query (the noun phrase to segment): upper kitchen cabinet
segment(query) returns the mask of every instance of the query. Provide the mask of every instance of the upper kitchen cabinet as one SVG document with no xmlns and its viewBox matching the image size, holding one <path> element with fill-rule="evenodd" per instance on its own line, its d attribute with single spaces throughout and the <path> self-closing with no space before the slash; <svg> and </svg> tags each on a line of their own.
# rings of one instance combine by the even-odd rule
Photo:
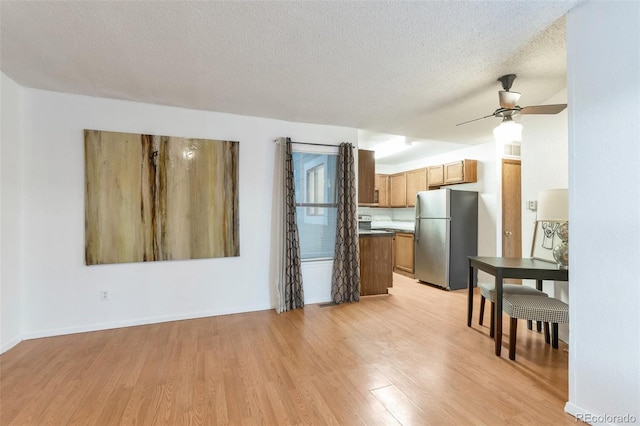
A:
<svg viewBox="0 0 640 426">
<path fill-rule="evenodd" d="M 374 198 L 375 180 L 375 160 L 374 156 L 375 152 L 373 151 L 358 149 L 358 205 L 373 205 L 375 202 Z"/>
<path fill-rule="evenodd" d="M 384 207 L 386 208 L 390 207 L 390 200 L 389 175 L 381 174 L 375 174 L 375 192 L 376 196 L 374 199 L 378 204 L 379 207 Z"/>
<path fill-rule="evenodd" d="M 423 168 L 395 174 L 389 176 L 390 198 L 390 207 L 414 207 L 417 192 L 427 190 L 427 168 Z"/>
<path fill-rule="evenodd" d="M 463 183 L 477 182 L 477 160 L 470 160 L 466 159 L 444 164 L 444 185 L 452 184 Z"/>
<path fill-rule="evenodd" d="M 416 196 L 417 192 L 427 190 L 427 168 L 420 168 L 422 169 L 411 170 L 406 173 L 406 206 L 411 207 L 415 206 Z"/>
<path fill-rule="evenodd" d="M 427 168 L 428 174 L 428 179 L 427 177 L 429 187 L 435 187 L 440 186 L 444 184 L 444 166 L 442 165 L 430 166 Z"/>
<path fill-rule="evenodd" d="M 406 172 L 394 174 L 389 176 L 390 196 L 390 207 L 406 207 L 406 195 L 407 183 Z"/>
</svg>

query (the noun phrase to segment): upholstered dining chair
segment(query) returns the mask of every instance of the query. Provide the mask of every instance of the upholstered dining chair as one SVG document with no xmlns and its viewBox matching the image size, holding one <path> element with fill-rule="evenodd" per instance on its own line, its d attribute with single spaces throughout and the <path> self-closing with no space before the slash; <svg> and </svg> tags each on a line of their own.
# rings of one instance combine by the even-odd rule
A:
<svg viewBox="0 0 640 426">
<path fill-rule="evenodd" d="M 517 324 L 517 319 L 524 319 L 534 321 L 541 321 L 545 323 L 545 342 L 549 343 L 548 323 L 552 324 L 552 347 L 558 349 L 558 323 L 568 323 L 569 319 L 569 305 L 557 299 L 550 297 L 545 297 L 517 294 L 504 294 L 503 299 L 503 312 L 507 314 L 510 318 L 509 337 L 509 358 L 515 361 Z"/>
<path fill-rule="evenodd" d="M 490 300 L 491 306 L 490 333 L 490 337 L 494 337 L 495 331 L 495 283 L 480 283 L 479 285 L 481 294 L 479 318 L 479 325 L 483 325 L 484 313 L 486 299 Z M 503 294 L 516 294 L 543 297 L 547 297 L 547 294 L 534 288 L 528 286 L 517 284 L 503 284 Z"/>
</svg>

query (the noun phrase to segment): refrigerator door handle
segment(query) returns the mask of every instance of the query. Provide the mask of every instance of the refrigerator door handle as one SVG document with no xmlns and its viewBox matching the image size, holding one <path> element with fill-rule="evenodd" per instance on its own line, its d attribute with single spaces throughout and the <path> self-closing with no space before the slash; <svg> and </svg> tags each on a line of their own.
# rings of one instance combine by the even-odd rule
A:
<svg viewBox="0 0 640 426">
<path fill-rule="evenodd" d="M 414 236 L 414 241 L 418 241 L 419 240 L 420 230 L 420 196 L 418 192 L 416 195 L 415 211 L 415 215 Z"/>
</svg>

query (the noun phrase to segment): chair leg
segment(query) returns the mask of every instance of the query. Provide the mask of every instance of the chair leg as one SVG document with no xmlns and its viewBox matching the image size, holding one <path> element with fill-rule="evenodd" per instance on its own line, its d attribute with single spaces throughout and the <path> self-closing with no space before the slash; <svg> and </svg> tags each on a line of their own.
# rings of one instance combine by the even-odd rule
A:
<svg viewBox="0 0 640 426">
<path fill-rule="evenodd" d="M 515 356 L 516 350 L 516 344 L 517 322 L 517 318 L 512 317 L 510 320 L 509 343 L 509 359 L 515 360 L 516 354 Z"/>
<path fill-rule="evenodd" d="M 546 345 L 550 343 L 550 339 L 549 324 L 548 322 L 544 322 L 544 331 Z"/>
<path fill-rule="evenodd" d="M 542 329 L 542 322 L 538 321 L 537 322 L 537 330 L 539 333 Z"/>
<path fill-rule="evenodd" d="M 495 302 L 492 301 L 490 305 L 491 310 L 490 329 L 490 337 L 492 337 L 492 339 L 495 335 Z"/>
<path fill-rule="evenodd" d="M 527 320 L 527 326 L 528 330 L 532 330 L 532 322 L 531 320 Z"/>
<path fill-rule="evenodd" d="M 552 347 L 556 349 L 558 348 L 558 323 L 552 323 Z"/>
<path fill-rule="evenodd" d="M 479 321 L 479 325 L 483 325 L 484 312 L 485 306 L 485 300 L 486 300 L 484 296 L 481 296 L 480 302 Z"/>
</svg>

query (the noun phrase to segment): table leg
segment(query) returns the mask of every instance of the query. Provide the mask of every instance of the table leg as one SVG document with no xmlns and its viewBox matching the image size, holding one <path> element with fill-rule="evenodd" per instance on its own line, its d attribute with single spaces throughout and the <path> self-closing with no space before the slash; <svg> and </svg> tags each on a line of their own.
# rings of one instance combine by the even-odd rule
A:
<svg viewBox="0 0 640 426">
<path fill-rule="evenodd" d="M 536 286 L 537 290 L 542 291 L 543 289 L 543 280 L 538 279 L 537 281 L 536 279 Z M 542 322 L 538 321 L 537 320 L 537 325 L 536 325 L 538 333 L 539 332 L 541 332 L 542 328 Z"/>
<path fill-rule="evenodd" d="M 502 322 L 503 300 L 503 275 L 501 270 L 498 270 L 495 277 L 495 298 L 496 296 L 495 305 L 495 355 L 500 357 L 501 353 L 502 333 Z"/>
<path fill-rule="evenodd" d="M 475 283 L 474 280 L 475 275 L 474 273 L 474 269 L 470 264 L 469 268 L 468 287 L 468 320 L 467 318 L 468 327 L 471 327 L 472 323 L 473 301 L 473 291 Z"/>
</svg>

